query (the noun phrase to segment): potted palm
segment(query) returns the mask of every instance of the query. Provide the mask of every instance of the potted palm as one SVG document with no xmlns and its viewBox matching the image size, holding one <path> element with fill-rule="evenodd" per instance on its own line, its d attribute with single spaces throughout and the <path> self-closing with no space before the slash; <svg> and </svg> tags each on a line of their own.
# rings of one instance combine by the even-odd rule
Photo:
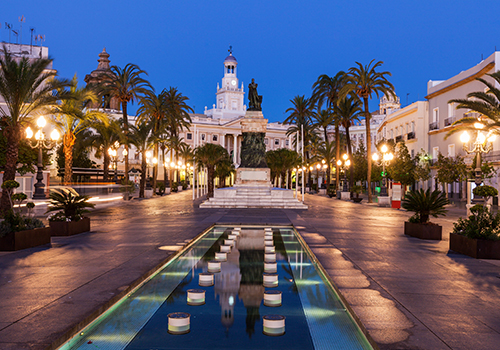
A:
<svg viewBox="0 0 500 350">
<path fill-rule="evenodd" d="M 94 208 L 96 204 L 88 203 L 90 196 L 81 196 L 73 188 L 64 188 L 57 190 L 51 190 L 50 196 L 50 203 L 47 212 L 53 212 L 48 218 L 52 236 L 67 236 L 90 231 L 90 218 L 82 216 L 84 213 L 88 212 L 87 208 Z"/>
<path fill-rule="evenodd" d="M 360 199 L 359 194 L 362 193 L 363 187 L 359 185 L 353 185 L 351 189 L 356 195 L 357 196 L 352 198 L 352 199 L 355 203 L 359 203 L 361 202 L 363 198 L 361 198 Z"/>
<path fill-rule="evenodd" d="M 445 207 L 449 202 L 444 192 L 436 190 L 432 192 L 428 189 L 425 191 L 422 189 L 415 191 L 408 192 L 402 202 L 402 207 L 407 210 L 416 213 L 404 224 L 404 234 L 410 236 L 422 239 L 435 240 L 442 240 L 442 228 L 440 225 L 429 222 L 430 216 L 437 217 L 440 215 L 444 216 L 447 211 Z"/>
<path fill-rule="evenodd" d="M 16 212 L 13 207 L 13 200 L 21 200 L 27 197 L 22 193 L 13 194 L 14 189 L 19 187 L 19 183 L 14 180 L 7 180 L 2 183 L 2 188 L 6 194 L 10 203 L 10 207 L 4 215 L 3 219 L 0 223 L 0 251 L 11 251 L 29 248 L 50 243 L 50 228 L 46 228 L 42 221 L 31 216 L 32 215 L 25 216 L 21 214 L 20 206 Z M 27 206 L 31 211 L 32 203 L 28 203 Z"/>
<path fill-rule="evenodd" d="M 477 204 L 470 209 L 471 215 L 465 219 L 459 218 L 458 222 L 454 224 L 454 228 L 450 235 L 450 250 L 478 259 L 500 259 L 500 213 L 493 215 L 491 211 L 483 205 Z"/>
</svg>

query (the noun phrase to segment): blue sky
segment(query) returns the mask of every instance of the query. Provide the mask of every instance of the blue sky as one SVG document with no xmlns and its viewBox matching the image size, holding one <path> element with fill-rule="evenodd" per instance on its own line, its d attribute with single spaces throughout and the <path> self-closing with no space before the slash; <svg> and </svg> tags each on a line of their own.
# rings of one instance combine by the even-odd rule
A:
<svg viewBox="0 0 500 350">
<path fill-rule="evenodd" d="M 479 63 L 482 55 L 486 58 L 500 45 L 500 22 L 498 18 L 500 4 L 499 0 L 465 1 L 432 0 L 328 1 L 207 1 L 113 1 L 50 1 L 4 1 L 0 7 L 0 41 L 9 40 L 5 22 L 13 24 L 15 29 L 19 29 L 18 17 L 22 15 L 26 18 L 23 28 L 23 43 L 29 43 L 29 28 L 34 26 L 37 34 L 44 34 L 55 66 L 61 76 L 71 78 L 76 72 L 80 80 L 97 67 L 98 54 L 106 47 L 112 64 L 123 66 L 128 63 L 135 63 L 148 72 L 150 80 L 156 90 L 175 86 L 188 98 L 198 114 L 214 103 L 216 86 L 223 76 L 223 63 L 229 45 L 233 45 L 234 55 L 238 60 L 238 78 L 247 86 L 253 77 L 259 85 L 259 94 L 263 95 L 263 110 L 265 117 L 272 121 L 282 121 L 293 97 L 297 95 L 310 95 L 312 83 L 322 74 L 333 75 L 354 65 L 356 61 L 366 64 L 373 59 L 384 61 L 383 69 L 392 72 L 391 80 L 404 106 L 408 102 L 425 99 L 427 81 L 446 79 Z M 371 101 L 372 110 L 377 108 L 378 100 Z"/>
</svg>

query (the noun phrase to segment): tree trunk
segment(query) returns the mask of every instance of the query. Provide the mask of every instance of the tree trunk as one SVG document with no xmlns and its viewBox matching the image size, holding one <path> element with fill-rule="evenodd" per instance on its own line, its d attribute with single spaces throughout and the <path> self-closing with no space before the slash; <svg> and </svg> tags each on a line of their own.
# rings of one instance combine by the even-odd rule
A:
<svg viewBox="0 0 500 350">
<path fill-rule="evenodd" d="M 103 152 L 103 179 L 104 181 L 108 181 L 109 179 L 109 173 L 110 157 L 107 152 Z"/>
<path fill-rule="evenodd" d="M 64 178 L 63 183 L 66 185 L 70 185 L 72 181 L 72 176 L 73 154 L 73 145 L 74 147 L 76 137 L 71 131 L 67 131 L 64 136 L 63 143 L 65 159 L 65 165 Z"/>
<path fill-rule="evenodd" d="M 336 162 L 340 159 L 340 132 L 338 123 L 336 123 L 335 126 L 335 132 L 336 152 L 335 167 L 336 171 L 336 191 L 339 187 L 340 177 L 340 169 Z"/>
<path fill-rule="evenodd" d="M 146 175 L 147 169 L 146 156 L 146 152 L 145 149 L 142 153 L 141 172 L 140 187 L 139 194 L 139 198 L 144 198 L 144 192 L 146 180 L 147 173 Z"/>
<path fill-rule="evenodd" d="M 349 189 L 351 189 L 354 183 L 354 168 L 353 159 L 352 148 L 349 131 L 349 126 L 346 126 L 346 135 L 347 141 L 347 149 L 349 157 L 350 161 L 351 160 L 349 169 L 350 173 Z"/>
<path fill-rule="evenodd" d="M 211 166 L 207 167 L 207 184 L 208 188 L 207 195 L 207 199 L 210 198 L 212 198 L 214 195 L 214 178 L 215 170 L 214 166 Z"/>
<path fill-rule="evenodd" d="M 152 185 L 153 189 L 153 193 L 156 193 L 157 182 L 158 172 L 158 166 L 159 162 L 158 162 L 154 165 L 153 170 L 153 183 Z M 156 144 L 154 150 L 154 157 L 156 157 L 157 161 L 159 158 L 159 146 L 160 145 Z"/>
<path fill-rule="evenodd" d="M 127 184 L 128 184 L 129 178 L 129 155 L 128 138 L 129 128 L 128 124 L 127 105 L 127 101 L 122 101 L 123 128 L 123 132 L 125 137 L 125 141 L 124 148 L 127 152 L 127 156 L 125 158 L 125 179 Z"/>
<path fill-rule="evenodd" d="M 162 151 L 163 168 L 164 176 L 164 184 L 166 189 L 167 187 L 167 179 L 168 181 L 167 173 L 167 169 L 165 165 L 166 164 L 165 155 L 165 147 L 163 146 L 161 147 Z"/>
<path fill-rule="evenodd" d="M 368 199 L 368 203 L 372 203 L 371 180 L 371 171 L 372 167 L 371 158 L 371 147 L 370 124 L 370 120 L 371 118 L 369 110 L 368 101 L 368 97 L 363 97 L 365 117 L 366 131 L 367 156 L 367 165 Z"/>
<path fill-rule="evenodd" d="M 3 181 L 11 180 L 15 180 L 16 171 L 17 167 L 18 153 L 19 149 L 20 135 L 21 131 L 19 125 L 11 128 L 9 127 L 4 129 L 7 140 L 7 147 L 5 155 L 5 164 L 3 177 Z M 4 214 L 11 209 L 11 206 L 8 194 L 5 188 L 2 192 L 0 207 L 1 213 Z"/>
</svg>

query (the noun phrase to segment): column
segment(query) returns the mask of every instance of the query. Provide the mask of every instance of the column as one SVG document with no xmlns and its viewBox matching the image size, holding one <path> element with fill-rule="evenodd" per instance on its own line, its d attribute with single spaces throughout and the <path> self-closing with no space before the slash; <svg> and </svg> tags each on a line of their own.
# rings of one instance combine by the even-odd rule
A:
<svg viewBox="0 0 500 350">
<path fill-rule="evenodd" d="M 236 164 L 237 162 L 237 134 L 233 134 L 233 152 L 233 163 Z"/>
<path fill-rule="evenodd" d="M 225 134 L 221 134 L 221 143 L 222 147 L 226 148 L 225 145 Z"/>
</svg>

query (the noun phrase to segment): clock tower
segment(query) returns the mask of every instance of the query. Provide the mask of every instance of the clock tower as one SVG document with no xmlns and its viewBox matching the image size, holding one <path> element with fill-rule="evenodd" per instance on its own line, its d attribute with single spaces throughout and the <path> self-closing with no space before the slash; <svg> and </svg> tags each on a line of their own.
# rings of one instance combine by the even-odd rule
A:
<svg viewBox="0 0 500 350">
<path fill-rule="evenodd" d="M 232 54 L 232 47 L 230 47 L 229 54 L 224 61 L 224 75 L 222 79 L 222 85 L 217 84 L 216 103 L 213 108 L 209 110 L 205 110 L 206 115 L 215 119 L 234 119 L 245 115 L 246 107 L 244 104 L 244 97 L 243 82 L 240 87 L 238 87 L 239 83 L 237 76 L 237 60 Z"/>
</svg>

